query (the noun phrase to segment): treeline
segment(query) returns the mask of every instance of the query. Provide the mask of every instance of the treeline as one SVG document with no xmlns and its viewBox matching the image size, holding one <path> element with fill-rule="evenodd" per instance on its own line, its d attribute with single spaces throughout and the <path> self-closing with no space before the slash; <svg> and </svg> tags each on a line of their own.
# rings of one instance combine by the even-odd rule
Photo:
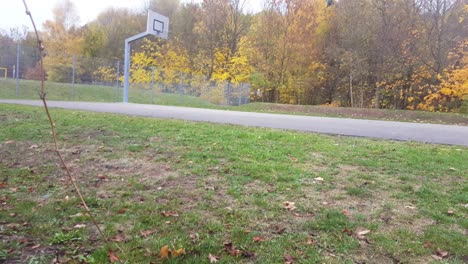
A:
<svg viewBox="0 0 468 264">
<path fill-rule="evenodd" d="M 170 17 L 170 38 L 167 42 L 152 38 L 133 45 L 132 62 L 132 82 L 147 82 L 151 76 L 151 68 L 156 67 L 164 70 L 164 74 L 176 78 L 178 73 L 206 76 L 206 80 L 236 82 L 249 82 L 252 86 L 251 100 L 292 104 L 326 104 L 338 106 L 367 107 L 394 109 L 415 109 L 433 111 L 468 111 L 468 26 L 468 6 L 461 0 L 266 0 L 262 11 L 256 14 L 246 12 L 247 0 L 205 0 L 201 3 L 182 3 L 178 0 L 154 0 L 149 2 L 149 8 Z M 65 0 L 54 8 L 54 19 L 45 23 L 43 33 L 47 53 L 46 64 L 51 65 L 48 74 L 49 78 L 60 78 L 60 72 L 52 66 L 66 64 L 64 54 L 75 54 L 83 56 L 122 59 L 125 38 L 146 30 L 146 10 L 134 11 L 112 8 L 102 12 L 95 20 L 82 27 L 77 27 L 78 17 L 71 1 Z M 114 72 L 101 67 L 98 72 L 115 76 Z"/>
</svg>

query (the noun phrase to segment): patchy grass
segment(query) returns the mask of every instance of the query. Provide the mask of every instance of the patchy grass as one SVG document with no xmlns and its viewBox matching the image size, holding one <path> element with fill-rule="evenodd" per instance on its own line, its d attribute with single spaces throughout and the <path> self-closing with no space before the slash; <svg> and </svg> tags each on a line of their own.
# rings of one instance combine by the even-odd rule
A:
<svg viewBox="0 0 468 264">
<path fill-rule="evenodd" d="M 391 110 L 385 110 L 343 107 L 309 106 L 266 103 L 254 103 L 237 106 L 223 106 L 217 105 L 207 102 L 200 98 L 191 96 L 156 92 L 154 102 L 156 104 L 228 110 L 252 112 L 304 115 L 347 118 L 384 120 L 444 124 L 468 126 L 468 114 L 448 113 L 434 113 L 419 111 Z M 47 82 L 48 98 L 50 100 L 70 101 L 111 102 L 122 102 L 122 87 L 117 94 L 116 87 L 93 85 L 83 85 L 79 84 L 75 85 L 75 97 L 72 97 L 72 88 L 71 84 Z M 39 89 L 40 85 L 38 81 L 20 80 L 19 84 L 19 97 L 16 97 L 16 84 L 15 80 L 11 79 L 6 80 L 0 79 L 0 98 L 5 99 L 38 99 Z M 129 99 L 131 103 L 151 104 L 151 91 L 147 89 L 138 89 L 131 87 Z"/>
<path fill-rule="evenodd" d="M 283 263 L 285 257 L 294 259 L 295 263 L 426 263 L 436 260 L 430 255 L 447 255 L 443 261 L 450 263 L 466 263 L 468 252 L 466 245 L 468 202 L 468 148 L 340 137 L 223 125 L 162 120 L 52 109 L 64 155 L 104 233 L 114 241 L 106 245 L 100 240 L 58 164 L 50 138 L 48 124 L 41 108 L 1 104 L 0 109 L 0 238 L 0 260 L 5 263 L 48 263 L 52 261 L 72 263 L 109 263 L 109 249 L 127 263 L 208 263 L 209 253 L 219 257 L 219 263 Z M 160 249 L 167 244 L 172 249 L 184 248 L 187 254 L 166 260 L 160 258 Z"/>
</svg>

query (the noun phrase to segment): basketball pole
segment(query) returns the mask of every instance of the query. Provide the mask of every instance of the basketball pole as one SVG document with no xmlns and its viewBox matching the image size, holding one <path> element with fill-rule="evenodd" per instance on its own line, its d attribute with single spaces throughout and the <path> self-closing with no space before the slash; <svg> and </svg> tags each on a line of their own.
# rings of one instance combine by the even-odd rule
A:
<svg viewBox="0 0 468 264">
<path fill-rule="evenodd" d="M 143 38 L 150 35 L 153 35 L 167 40 L 168 36 L 169 18 L 165 17 L 150 10 L 148 11 L 147 31 L 128 38 L 125 41 L 124 67 L 124 84 L 123 99 L 123 103 L 128 103 L 129 91 L 130 62 L 131 50 L 131 43 L 135 41 Z M 160 25 L 160 29 L 156 28 L 155 29 L 155 25 Z"/>
</svg>

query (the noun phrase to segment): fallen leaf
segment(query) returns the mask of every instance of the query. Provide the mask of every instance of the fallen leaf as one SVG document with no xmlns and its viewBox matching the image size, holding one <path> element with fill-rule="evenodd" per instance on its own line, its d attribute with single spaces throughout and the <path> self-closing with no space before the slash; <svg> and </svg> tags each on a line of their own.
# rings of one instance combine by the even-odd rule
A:
<svg viewBox="0 0 468 264">
<path fill-rule="evenodd" d="M 284 208 L 288 210 L 289 211 L 295 210 L 296 209 L 295 204 L 296 203 L 292 202 L 287 201 L 282 204 L 284 204 Z"/>
<path fill-rule="evenodd" d="M 342 211 L 343 215 L 344 215 L 348 217 L 352 215 L 351 214 L 348 210 L 344 210 Z"/>
<path fill-rule="evenodd" d="M 119 209 L 117 213 L 119 214 L 123 214 L 128 210 L 126 208 L 122 208 L 120 209 Z"/>
<path fill-rule="evenodd" d="M 230 242 L 226 242 L 222 245 L 224 245 L 225 249 L 231 256 L 235 256 L 236 257 L 240 255 L 241 253 L 241 251 L 239 250 L 237 250 L 233 248 L 233 244 Z"/>
<path fill-rule="evenodd" d="M 371 231 L 366 229 L 358 228 L 355 232 L 357 238 L 361 240 L 366 240 L 368 239 L 364 236 L 370 233 Z"/>
<path fill-rule="evenodd" d="M 447 213 L 449 216 L 452 216 L 456 213 L 452 210 L 448 210 Z"/>
<path fill-rule="evenodd" d="M 442 260 L 443 258 L 439 256 L 435 255 L 431 255 L 432 258 L 436 260 Z"/>
<path fill-rule="evenodd" d="M 350 236 L 352 236 L 353 232 L 347 228 L 345 228 L 341 231 L 344 233 Z"/>
<path fill-rule="evenodd" d="M 0 182 L 0 188 L 6 188 L 8 185 L 8 183 L 4 182 Z"/>
<path fill-rule="evenodd" d="M 35 188 L 33 187 L 29 187 L 28 190 L 29 193 L 33 193 L 35 190 Z"/>
<path fill-rule="evenodd" d="M 254 242 L 263 242 L 267 241 L 264 237 L 256 236 L 254 236 L 253 239 Z"/>
<path fill-rule="evenodd" d="M 417 208 L 413 206 L 405 206 L 405 208 L 414 210 L 415 209 Z"/>
<path fill-rule="evenodd" d="M 115 253 L 116 252 L 111 251 L 113 250 L 108 250 L 108 254 L 109 260 L 111 263 L 119 262 L 120 260 Z"/>
<path fill-rule="evenodd" d="M 39 146 L 35 144 L 33 145 L 32 145 L 28 148 L 31 149 L 37 149 L 38 147 Z"/>
<path fill-rule="evenodd" d="M 439 248 L 437 248 L 436 251 L 437 256 L 442 257 L 440 258 L 444 258 L 448 257 L 448 252 L 444 251 Z"/>
<path fill-rule="evenodd" d="M 316 181 L 323 181 L 325 180 L 321 177 L 318 177 L 313 179 Z"/>
<path fill-rule="evenodd" d="M 458 170 L 452 167 L 448 169 L 452 171 L 456 171 Z"/>
<path fill-rule="evenodd" d="M 294 259 L 291 255 L 287 255 L 285 256 L 284 257 L 284 264 L 292 264 L 294 263 Z"/>
<path fill-rule="evenodd" d="M 74 226 L 75 229 L 79 229 L 84 228 L 87 226 L 84 224 L 78 224 Z"/>
<path fill-rule="evenodd" d="M 78 213 L 74 215 L 69 216 L 72 218 L 82 217 L 84 215 L 82 213 Z"/>
<path fill-rule="evenodd" d="M 15 141 L 11 140 L 7 141 L 5 141 L 4 144 L 6 144 L 6 145 L 15 143 Z"/>
<path fill-rule="evenodd" d="M 246 229 L 245 231 L 244 229 L 244 234 L 248 234 L 251 233 L 251 230 Z"/>
<path fill-rule="evenodd" d="M 272 232 L 275 234 L 276 234 L 280 235 L 284 233 L 286 229 L 287 228 L 283 227 L 276 226 L 274 231 Z"/>
<path fill-rule="evenodd" d="M 426 248 L 432 248 L 433 246 L 433 244 L 431 242 L 427 241 L 423 243 L 423 246 Z"/>
<path fill-rule="evenodd" d="M 163 246 L 160 251 L 160 254 L 161 258 L 166 259 L 168 259 L 170 255 L 170 251 L 168 246 Z"/>
<path fill-rule="evenodd" d="M 257 255 L 253 252 L 247 251 L 248 250 L 243 250 L 241 253 L 242 256 L 246 258 L 253 258 Z"/>
<path fill-rule="evenodd" d="M 119 234 L 110 238 L 109 239 L 110 241 L 117 242 L 121 242 L 125 240 L 125 236 L 123 234 Z"/>
<path fill-rule="evenodd" d="M 168 216 L 177 217 L 180 215 L 176 212 L 174 211 L 164 211 L 161 213 L 164 217 L 170 217 Z"/>
<path fill-rule="evenodd" d="M 217 256 L 210 254 L 208 256 L 210 263 L 215 263 L 219 261 L 217 260 L 221 259 Z"/>
<path fill-rule="evenodd" d="M 315 243 L 313 239 L 311 238 L 309 238 L 306 243 L 308 245 L 314 245 Z"/>
<path fill-rule="evenodd" d="M 147 231 L 142 231 L 140 232 L 141 236 L 145 238 L 152 234 L 156 232 L 156 230 L 145 230 Z"/>
<path fill-rule="evenodd" d="M 171 256 L 173 257 L 177 257 L 181 255 L 185 255 L 186 253 L 185 249 L 183 248 L 179 248 L 181 249 L 173 250 L 171 252 Z"/>
<path fill-rule="evenodd" d="M 189 235 L 189 236 L 193 245 L 194 244 L 198 241 L 199 237 L 199 234 L 197 233 L 193 233 Z"/>
</svg>

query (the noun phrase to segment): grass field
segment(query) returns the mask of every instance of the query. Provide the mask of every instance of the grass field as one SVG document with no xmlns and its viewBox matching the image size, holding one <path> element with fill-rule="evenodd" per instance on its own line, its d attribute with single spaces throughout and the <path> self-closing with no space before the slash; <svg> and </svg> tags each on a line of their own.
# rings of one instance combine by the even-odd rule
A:
<svg viewBox="0 0 468 264">
<path fill-rule="evenodd" d="M 176 94 L 160 93 L 156 93 L 154 103 L 156 104 L 229 110 L 253 112 L 306 115 L 351 118 L 387 120 L 410 122 L 417 122 L 460 125 L 468 126 L 468 114 L 444 113 L 434 113 L 418 111 L 386 110 L 369 109 L 338 107 L 310 106 L 287 105 L 267 103 L 253 103 L 240 106 L 220 106 L 204 101 L 200 98 L 191 96 L 180 96 Z M 48 100 L 68 100 L 100 102 L 122 102 L 122 90 L 121 88 L 117 97 L 116 87 L 85 85 L 75 85 L 75 98 L 72 97 L 72 85 L 66 84 L 47 82 Z M 21 80 L 19 88 L 19 97 L 16 97 L 16 86 L 15 81 L 11 79 L 5 80 L 0 79 L 0 98 L 7 99 L 38 99 L 38 95 L 40 83 L 36 81 Z M 142 89 L 130 89 L 130 102 L 147 104 L 151 104 L 151 91 Z"/>
<path fill-rule="evenodd" d="M 113 254 L 124 263 L 209 263 L 210 254 L 219 258 L 218 263 L 377 263 L 466 263 L 468 257 L 467 236 L 468 222 L 468 148 L 372 140 L 210 124 L 140 118 L 53 109 L 63 153 L 101 227 L 112 242 L 106 245 L 100 240 L 63 173 L 58 167 L 50 137 L 48 124 L 41 108 L 7 105 L 0 105 L 0 238 L 0 263 L 107 263 Z M 175 253 L 185 251 L 183 255 L 162 259 L 160 252 L 165 245 Z"/>
</svg>

